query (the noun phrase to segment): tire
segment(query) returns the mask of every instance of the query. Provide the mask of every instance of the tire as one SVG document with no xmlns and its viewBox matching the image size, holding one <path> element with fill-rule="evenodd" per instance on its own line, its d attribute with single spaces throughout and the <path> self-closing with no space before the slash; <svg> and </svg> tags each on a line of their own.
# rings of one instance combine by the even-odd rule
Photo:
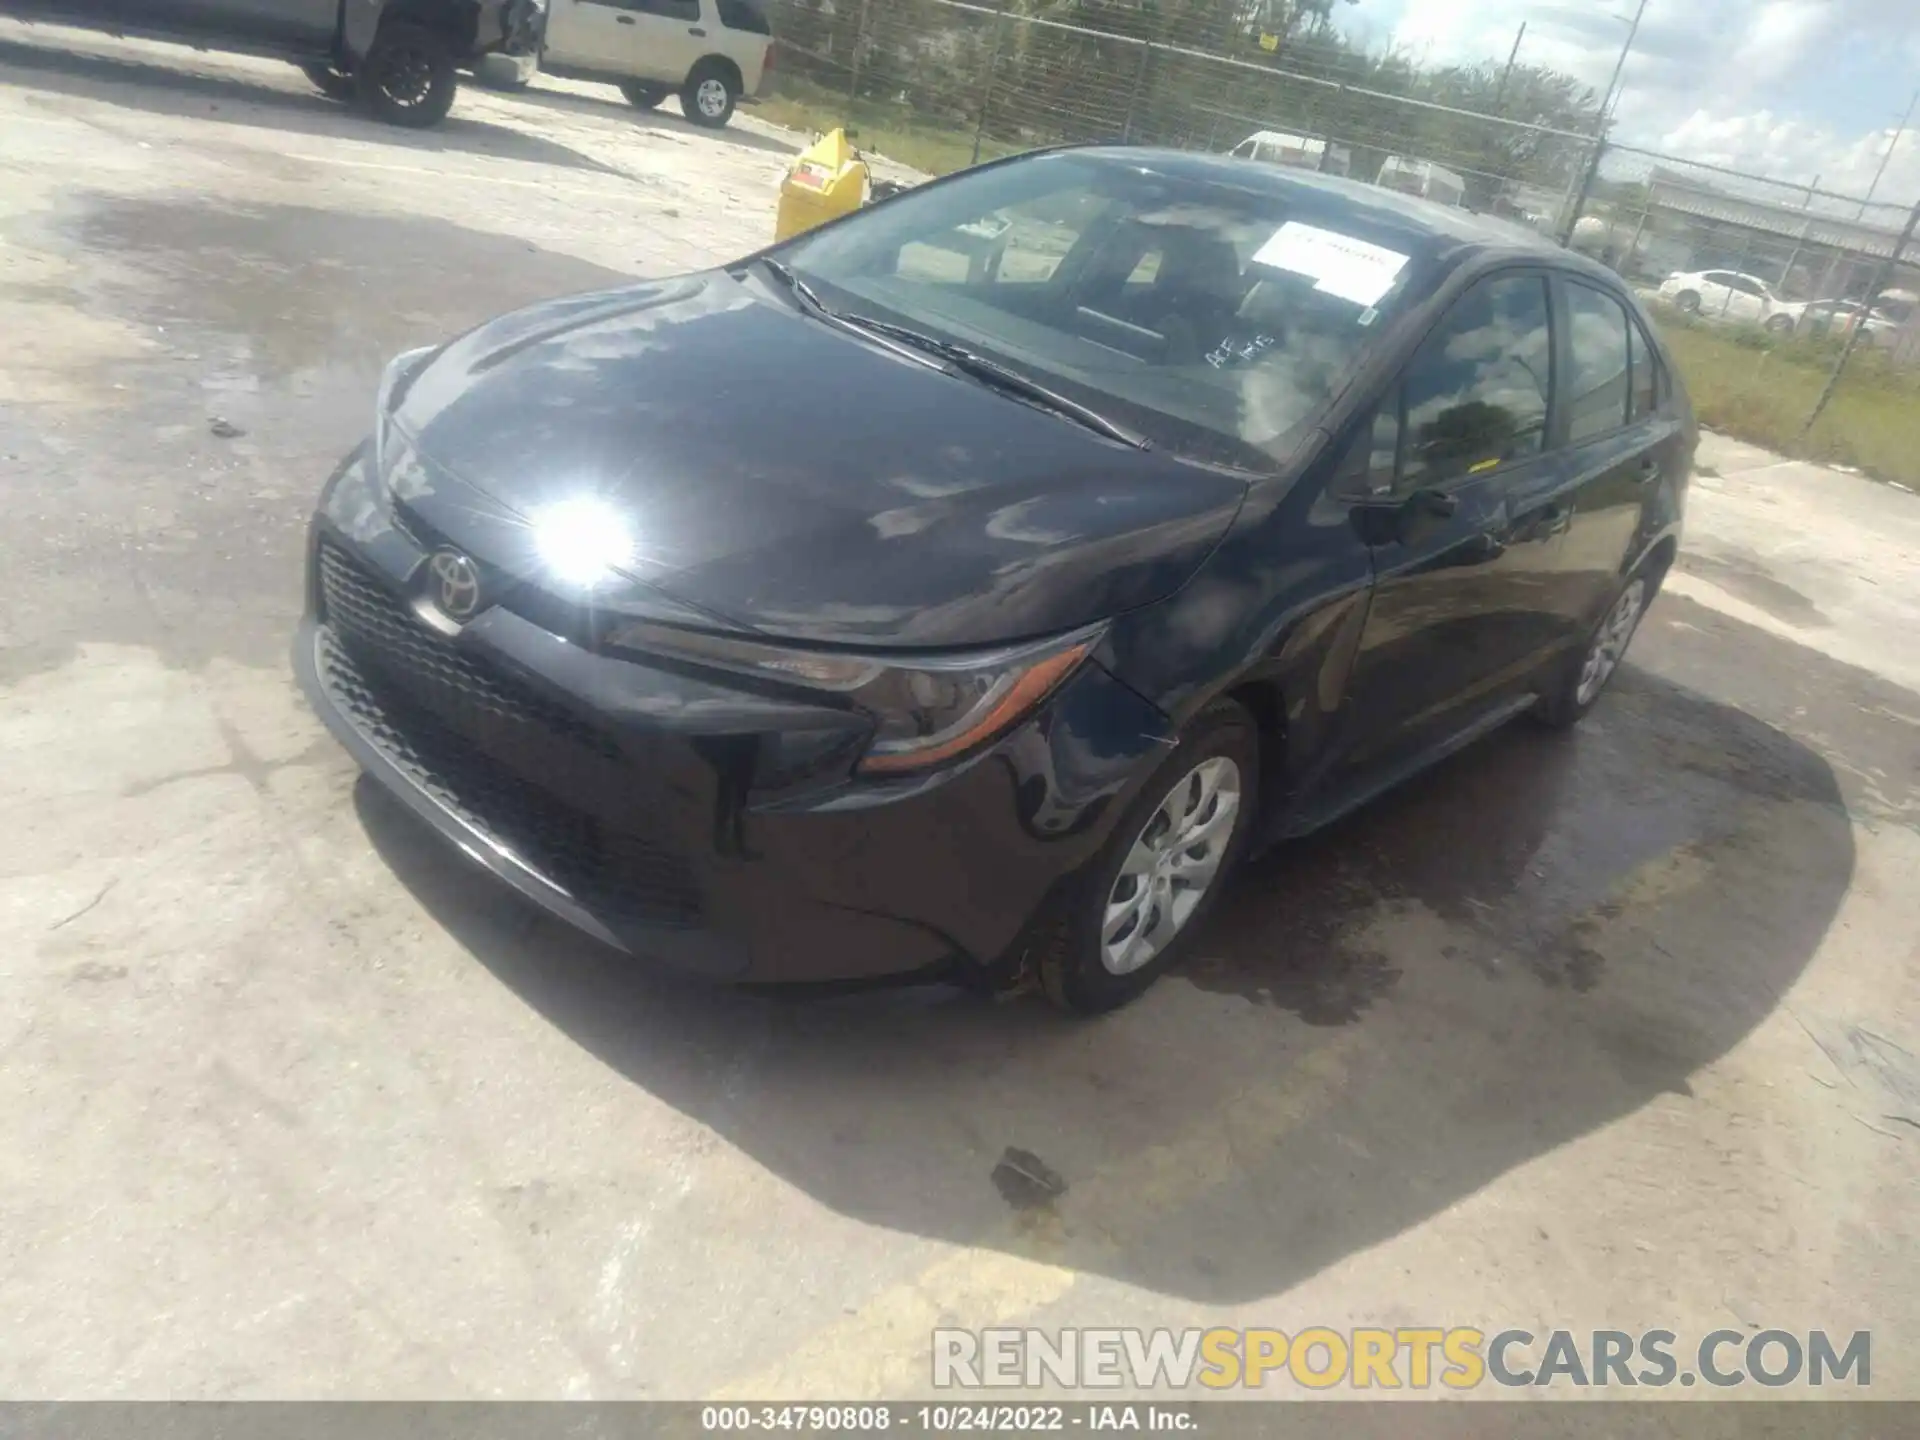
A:
<svg viewBox="0 0 1920 1440">
<path fill-rule="evenodd" d="M 1766 330 L 1777 335 L 1791 335 L 1796 327 L 1793 320 L 1790 316 L 1780 315 L 1771 317 L 1765 322 Z"/>
<path fill-rule="evenodd" d="M 397 22 L 383 25 L 373 45 L 356 72 L 360 99 L 372 114 L 387 123 L 406 128 L 425 128 L 443 121 L 451 107 L 458 86 L 453 52 L 443 37 L 425 27 Z"/>
<path fill-rule="evenodd" d="M 1259 741 L 1254 719 L 1237 702 L 1219 701 L 1201 711 L 1116 825 L 1105 848 L 1056 899 L 1056 908 L 1030 939 L 1030 954 L 1048 999 L 1071 1014 L 1094 1015 L 1114 1009 L 1140 996 L 1162 973 L 1177 965 L 1212 910 L 1244 852 L 1259 791 Z M 1168 849 L 1170 826 L 1183 825 L 1187 834 L 1209 825 L 1203 841 L 1176 851 Z M 1204 886 L 1185 884 L 1174 874 L 1183 861 L 1191 872 L 1210 861 Z M 1155 867 L 1137 878 L 1131 871 L 1145 860 Z M 1166 919 L 1175 923 L 1145 952 Z"/>
<path fill-rule="evenodd" d="M 741 93 L 737 75 L 726 64 L 710 59 L 702 61 L 693 68 L 680 92 L 681 107 L 687 120 L 704 128 L 720 129 L 730 121 Z"/>
<path fill-rule="evenodd" d="M 305 63 L 299 66 L 302 72 L 326 98 L 341 101 L 351 100 L 357 91 L 354 78 L 329 64 Z"/>
<path fill-rule="evenodd" d="M 1548 687 L 1529 714 L 1536 722 L 1553 729 L 1570 728 L 1586 716 L 1603 696 L 1659 589 L 1665 567 L 1644 562 L 1621 586 L 1590 633 L 1586 643 L 1557 664 Z"/>
<path fill-rule="evenodd" d="M 636 80 L 628 80 L 620 84 L 621 91 L 630 104 L 643 111 L 653 111 L 673 92 L 672 86 Z"/>
<path fill-rule="evenodd" d="M 1701 296 L 1696 292 L 1689 290 L 1682 292 L 1674 298 L 1676 306 L 1683 314 L 1693 315 L 1699 313 L 1701 306 Z"/>
</svg>

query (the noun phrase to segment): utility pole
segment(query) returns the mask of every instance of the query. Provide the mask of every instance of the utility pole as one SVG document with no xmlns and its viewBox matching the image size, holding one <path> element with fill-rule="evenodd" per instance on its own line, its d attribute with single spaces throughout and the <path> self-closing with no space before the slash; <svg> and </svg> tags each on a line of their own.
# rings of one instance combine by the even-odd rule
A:
<svg viewBox="0 0 1920 1440">
<path fill-rule="evenodd" d="M 1602 99 L 1599 124 L 1596 135 L 1603 131 L 1615 97 L 1615 92 L 1620 82 L 1625 65 L 1634 44 L 1649 0 L 1640 0 L 1629 27 L 1629 31 Z"/>
<path fill-rule="evenodd" d="M 1498 86 L 1494 107 L 1497 114 L 1503 112 L 1504 103 L 1508 87 L 1521 45 L 1527 30 L 1527 23 L 1523 20 L 1519 26 Z"/>
<path fill-rule="evenodd" d="M 1894 134 L 1886 153 L 1882 158 L 1855 219 L 1863 219 L 1867 209 L 1888 167 L 1912 120 L 1916 107 L 1920 107 L 1920 91 L 1916 91 Z"/>
<path fill-rule="evenodd" d="M 1626 62 L 1634 44 L 1649 0 L 1640 0 L 1630 23 L 1627 36 L 1601 101 L 1597 116 L 1591 153 L 1576 178 L 1567 203 L 1565 219 L 1558 239 L 1562 245 L 1570 244 L 1573 232 L 1598 174 L 1606 146 L 1605 135 L 1609 116 Z"/>
</svg>

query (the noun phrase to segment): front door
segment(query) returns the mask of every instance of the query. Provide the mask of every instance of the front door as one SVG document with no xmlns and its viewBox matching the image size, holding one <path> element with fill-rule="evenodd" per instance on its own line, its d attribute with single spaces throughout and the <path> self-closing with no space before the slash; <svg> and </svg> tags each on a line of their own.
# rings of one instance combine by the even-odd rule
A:
<svg viewBox="0 0 1920 1440">
<path fill-rule="evenodd" d="M 1355 507 L 1374 547 L 1375 587 L 1350 684 L 1345 750 L 1350 771 L 1389 766 L 1444 739 L 1511 697 L 1545 657 L 1570 638 L 1559 552 L 1572 513 L 1567 456 L 1548 445 L 1553 355 L 1548 281 L 1541 272 L 1518 271 L 1483 278 L 1462 296 L 1419 349 L 1374 425 L 1371 494 Z"/>
<path fill-rule="evenodd" d="M 323 55 L 331 49 L 339 21 L 338 0 L 166 0 L 153 6 L 125 5 L 116 8 L 128 16 L 147 8 L 154 16 L 209 35 L 273 46 L 289 46 Z"/>
</svg>

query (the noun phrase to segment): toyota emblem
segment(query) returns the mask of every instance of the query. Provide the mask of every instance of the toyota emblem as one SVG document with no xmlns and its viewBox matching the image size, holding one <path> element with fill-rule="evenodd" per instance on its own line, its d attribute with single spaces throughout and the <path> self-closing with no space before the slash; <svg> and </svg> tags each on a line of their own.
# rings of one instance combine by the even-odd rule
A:
<svg viewBox="0 0 1920 1440">
<path fill-rule="evenodd" d="M 434 599 L 439 609 L 451 619 L 464 622 L 477 613 L 481 607 L 482 594 L 481 577 L 477 565 L 467 556 L 455 550 L 442 550 L 434 555 L 429 563 Z"/>
</svg>

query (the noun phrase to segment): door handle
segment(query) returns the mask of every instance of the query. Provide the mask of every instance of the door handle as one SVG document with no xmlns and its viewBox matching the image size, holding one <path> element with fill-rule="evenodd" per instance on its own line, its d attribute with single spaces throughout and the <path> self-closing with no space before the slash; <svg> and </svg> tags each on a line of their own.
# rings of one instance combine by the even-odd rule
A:
<svg viewBox="0 0 1920 1440">
<path fill-rule="evenodd" d="M 704 38 L 707 32 L 703 27 L 690 27 L 689 32 L 691 36 Z"/>
<path fill-rule="evenodd" d="M 630 26 L 635 24 L 635 20 L 629 15 L 622 14 L 616 17 L 617 23 Z"/>
</svg>

